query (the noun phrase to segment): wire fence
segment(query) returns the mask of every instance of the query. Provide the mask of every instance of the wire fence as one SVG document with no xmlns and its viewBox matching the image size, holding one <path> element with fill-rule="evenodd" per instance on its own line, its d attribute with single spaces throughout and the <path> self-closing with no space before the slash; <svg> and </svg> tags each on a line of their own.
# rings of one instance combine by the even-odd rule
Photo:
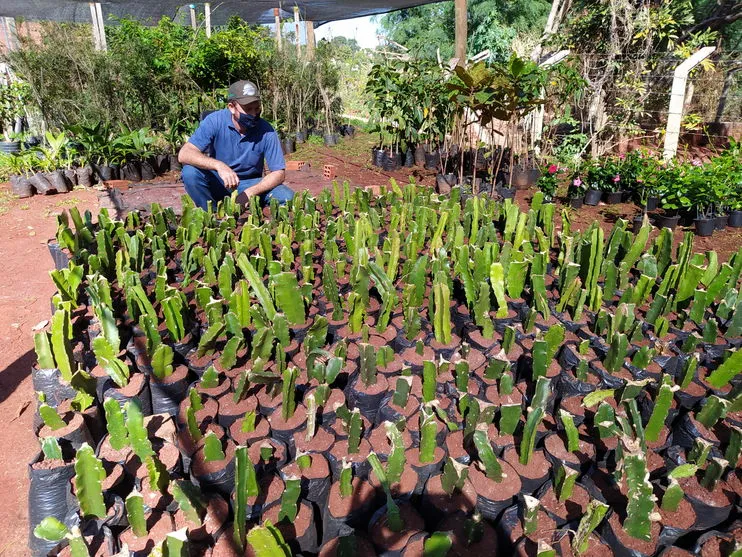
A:
<svg viewBox="0 0 742 557">
<path fill-rule="evenodd" d="M 669 55 L 647 61 L 643 56 L 584 53 L 576 54 L 580 73 L 587 82 L 586 90 L 573 102 L 574 118 L 579 122 L 578 126 L 553 126 L 547 133 L 557 144 L 580 132 L 588 138 L 593 155 L 627 146 L 627 141 L 635 141 L 654 148 L 661 148 L 667 129 L 671 94 L 676 68 L 685 60 L 679 56 Z M 688 76 L 682 112 L 680 146 L 724 146 L 729 138 L 742 139 L 742 50 L 729 50 L 713 55 L 693 69 Z M 551 116 L 558 125 L 559 106 L 553 106 L 550 114 L 546 114 L 547 129 Z"/>
</svg>

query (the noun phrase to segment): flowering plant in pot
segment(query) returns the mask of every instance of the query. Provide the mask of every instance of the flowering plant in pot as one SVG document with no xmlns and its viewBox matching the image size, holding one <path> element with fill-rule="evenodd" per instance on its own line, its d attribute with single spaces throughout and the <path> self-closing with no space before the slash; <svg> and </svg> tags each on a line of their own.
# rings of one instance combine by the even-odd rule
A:
<svg viewBox="0 0 742 557">
<path fill-rule="evenodd" d="M 545 167 L 536 184 L 539 189 L 543 192 L 544 196 L 550 200 L 553 198 L 556 193 L 558 186 L 560 169 L 556 164 L 552 164 Z"/>
<path fill-rule="evenodd" d="M 706 166 L 710 174 L 717 200 L 716 214 L 718 218 L 724 216 L 723 223 L 735 227 L 742 226 L 742 214 L 740 204 L 742 197 L 742 167 L 739 162 L 742 157 L 742 144 L 730 139 L 730 147 L 711 160 Z"/>
<path fill-rule="evenodd" d="M 679 218 L 678 212 L 691 207 L 691 200 L 681 171 L 681 167 L 675 164 L 668 164 L 660 168 L 657 174 L 655 183 L 656 191 L 660 199 L 660 207 L 663 211 L 663 215 L 657 216 L 657 226 L 672 228 L 677 225 Z"/>
<path fill-rule="evenodd" d="M 620 166 L 616 161 L 608 160 L 603 164 L 603 179 L 600 184 L 602 191 L 606 194 L 605 199 L 608 204 L 612 204 L 621 203 L 624 191 L 624 181 L 621 174 Z"/>
<path fill-rule="evenodd" d="M 683 180 L 691 205 L 695 207 L 696 217 L 694 221 L 696 228 L 696 234 L 700 236 L 710 236 L 715 228 L 714 212 L 718 203 L 717 195 L 719 188 L 714 184 L 712 172 L 701 164 L 699 160 L 683 166 Z"/>
<path fill-rule="evenodd" d="M 643 209 L 644 213 L 655 210 L 659 202 L 657 190 L 657 184 L 663 170 L 660 161 L 654 158 L 647 157 L 643 159 L 643 165 L 637 174 L 635 179 L 636 183 L 635 187 L 635 191 L 638 197 L 637 201 Z"/>
<path fill-rule="evenodd" d="M 742 184 L 738 184 L 736 189 L 731 192 L 726 201 L 726 205 L 729 212 L 729 226 L 736 228 L 742 227 Z"/>
<path fill-rule="evenodd" d="M 572 180 L 568 188 L 567 194 L 570 201 L 570 205 L 574 208 L 578 209 L 582 207 L 585 195 L 587 191 L 587 184 L 582 179 L 579 172 L 577 172 L 572 176 Z"/>
<path fill-rule="evenodd" d="M 587 163 L 587 167 L 584 171 L 585 180 L 587 184 L 587 189 L 585 197 L 585 204 L 594 206 L 599 202 L 603 191 L 602 183 L 610 178 L 606 173 L 604 165 L 599 160 L 592 160 Z"/>
</svg>

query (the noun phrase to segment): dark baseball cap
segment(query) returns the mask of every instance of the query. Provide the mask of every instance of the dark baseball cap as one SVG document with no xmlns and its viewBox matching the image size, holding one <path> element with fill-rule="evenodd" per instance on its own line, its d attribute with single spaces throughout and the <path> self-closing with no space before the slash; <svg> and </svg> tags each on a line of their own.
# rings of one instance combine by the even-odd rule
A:
<svg viewBox="0 0 742 557">
<path fill-rule="evenodd" d="M 246 80 L 242 80 L 229 85 L 227 100 L 231 102 L 235 102 L 244 105 L 260 100 L 260 94 L 257 86 L 253 82 Z"/>
</svg>

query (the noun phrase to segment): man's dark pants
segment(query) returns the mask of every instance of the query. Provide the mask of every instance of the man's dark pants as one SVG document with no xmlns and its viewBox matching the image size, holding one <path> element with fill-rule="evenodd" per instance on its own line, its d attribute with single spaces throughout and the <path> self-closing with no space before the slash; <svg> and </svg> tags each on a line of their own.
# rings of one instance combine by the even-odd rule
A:
<svg viewBox="0 0 742 557">
<path fill-rule="evenodd" d="M 186 191 L 196 205 L 206 210 L 210 200 L 212 204 L 213 210 L 219 201 L 231 195 L 230 191 L 225 187 L 217 172 L 210 170 L 204 170 L 191 165 L 184 165 L 182 169 L 182 178 Z M 284 184 L 280 184 L 268 192 L 260 195 L 261 205 L 268 205 L 271 199 L 276 199 L 279 204 L 283 204 L 294 197 L 294 192 Z M 240 193 L 259 183 L 261 178 L 241 179 L 236 190 Z"/>
</svg>

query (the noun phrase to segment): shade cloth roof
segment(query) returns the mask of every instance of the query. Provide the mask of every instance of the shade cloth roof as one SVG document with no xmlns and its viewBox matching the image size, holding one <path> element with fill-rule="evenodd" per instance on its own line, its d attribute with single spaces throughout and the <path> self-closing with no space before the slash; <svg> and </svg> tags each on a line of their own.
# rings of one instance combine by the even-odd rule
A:
<svg viewBox="0 0 742 557">
<path fill-rule="evenodd" d="M 224 25 L 230 16 L 236 15 L 251 23 L 274 23 L 273 9 L 282 5 L 281 17 L 286 18 L 293 17 L 293 5 L 299 6 L 302 19 L 312 21 L 318 25 L 332 21 L 378 14 L 432 2 L 428 0 L 353 0 L 349 1 L 317 0 L 286 2 L 275 0 L 211 0 L 211 21 L 214 26 Z M 37 20 L 62 21 L 80 23 L 91 23 L 91 15 L 88 0 L 0 0 L 0 16 Z M 144 22 L 157 22 L 163 15 L 175 19 L 188 12 L 189 3 L 182 0 L 106 0 L 100 2 L 106 24 L 110 16 L 119 17 L 128 17 Z M 196 3 L 196 9 L 203 14 L 203 3 Z"/>
</svg>

